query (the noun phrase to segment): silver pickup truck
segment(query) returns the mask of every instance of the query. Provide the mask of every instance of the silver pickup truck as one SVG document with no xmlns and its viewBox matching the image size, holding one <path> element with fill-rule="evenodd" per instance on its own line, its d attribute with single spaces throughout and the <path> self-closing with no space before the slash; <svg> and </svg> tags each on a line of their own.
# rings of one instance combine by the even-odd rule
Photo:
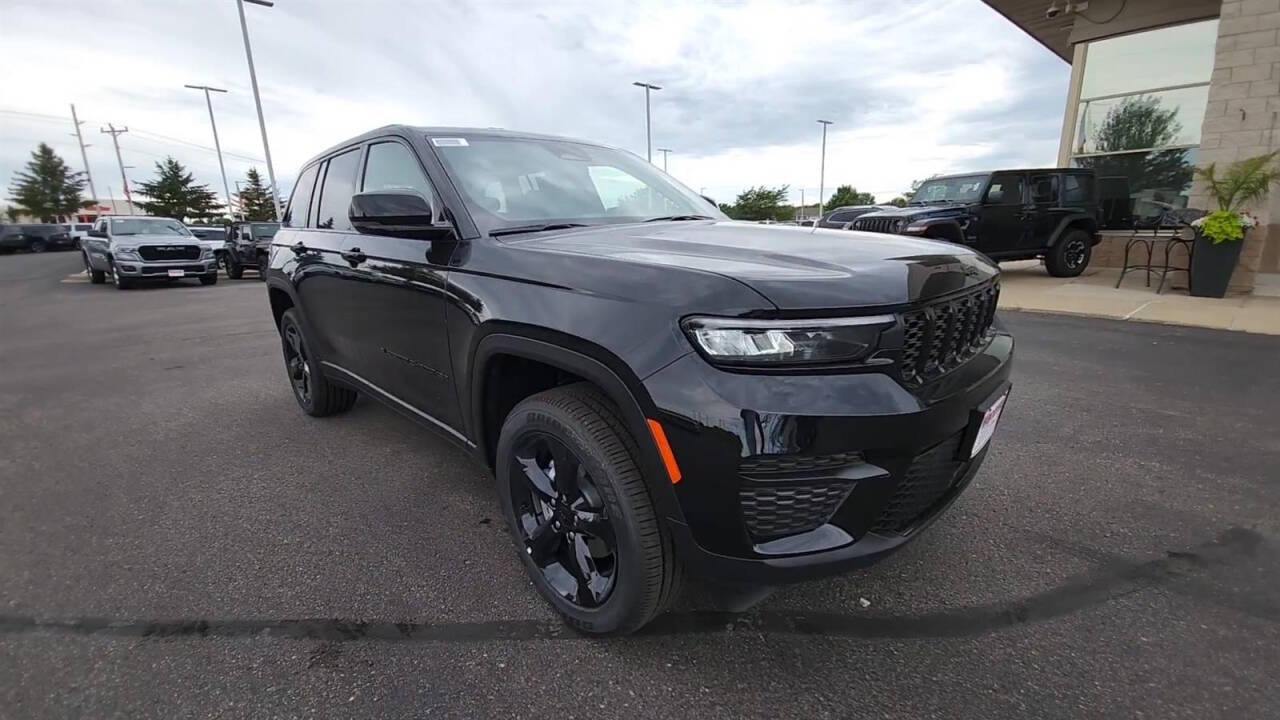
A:
<svg viewBox="0 0 1280 720">
<path fill-rule="evenodd" d="M 92 283 L 101 284 L 109 276 L 118 289 L 127 289 L 142 281 L 198 278 L 202 285 L 211 285 L 217 282 L 217 259 L 212 249 L 191 234 L 181 222 L 175 219 L 143 216 L 110 216 L 98 219 L 82 244 L 84 265 Z"/>
</svg>

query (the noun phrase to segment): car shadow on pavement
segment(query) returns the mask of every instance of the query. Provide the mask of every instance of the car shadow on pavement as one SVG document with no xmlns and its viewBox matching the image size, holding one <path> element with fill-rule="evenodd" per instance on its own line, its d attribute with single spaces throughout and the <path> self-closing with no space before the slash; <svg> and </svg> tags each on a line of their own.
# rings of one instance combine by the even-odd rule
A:
<svg viewBox="0 0 1280 720">
<path fill-rule="evenodd" d="M 914 639 L 971 637 L 1022 624 L 1045 621 L 1151 588 L 1193 579 L 1214 569 L 1252 558 L 1266 542 L 1263 536 L 1251 529 L 1237 527 L 1226 530 L 1215 539 L 1186 551 L 1168 551 L 1166 556 L 1141 562 L 1109 562 L 1046 591 L 1019 599 L 910 616 L 819 612 L 763 611 L 736 613 L 701 610 L 662 615 L 637 635 L 652 636 L 743 632 L 871 639 Z M 517 620 L 450 623 L 426 623 L 329 619 L 212 619 L 138 620 L 86 617 L 62 619 L 0 614 L 0 635 L 44 633 L 129 638 L 231 638 L 262 637 L 333 642 L 363 641 L 416 642 L 471 642 L 527 640 L 589 639 L 557 621 Z M 1254 606 L 1251 613 L 1280 621 L 1280 607 Z"/>
</svg>

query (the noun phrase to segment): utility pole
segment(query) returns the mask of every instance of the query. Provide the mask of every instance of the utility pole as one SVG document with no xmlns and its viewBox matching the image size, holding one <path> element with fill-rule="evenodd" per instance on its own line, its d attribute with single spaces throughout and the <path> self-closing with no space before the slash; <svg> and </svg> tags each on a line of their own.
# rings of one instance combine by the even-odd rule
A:
<svg viewBox="0 0 1280 720">
<path fill-rule="evenodd" d="M 667 172 L 667 159 L 669 153 L 674 152 L 668 148 L 658 148 L 659 152 L 663 153 L 663 167 L 664 173 Z"/>
<path fill-rule="evenodd" d="M 273 7 L 274 3 L 268 0 L 236 0 L 242 32 L 250 77 L 263 142 L 265 157 L 273 199 L 273 208 L 276 214 L 275 219 L 279 222 L 283 215 L 270 151 L 265 123 L 247 27 L 243 5 L 245 1 L 268 8 Z"/>
<path fill-rule="evenodd" d="M 224 185 L 224 191 L 228 215 L 232 213 L 230 193 L 218 136 L 211 103 L 210 92 L 226 93 L 228 90 L 207 86 L 188 85 L 184 88 L 202 90 L 205 96 L 209 114 L 222 181 Z"/>
<path fill-rule="evenodd" d="M 801 197 L 800 210 L 798 214 L 798 220 L 804 220 L 805 210 L 805 191 L 803 187 L 800 190 Z"/>
<path fill-rule="evenodd" d="M 654 90 L 661 90 L 661 87 L 652 84 L 640 82 L 635 82 L 632 84 L 645 89 L 645 106 L 646 128 L 647 159 L 651 164 L 652 158 L 651 125 L 650 104 L 650 92 Z"/>
<path fill-rule="evenodd" d="M 91 199 L 96 203 L 97 197 L 87 159 L 86 147 L 89 147 L 84 143 L 80 127 L 83 123 L 78 120 L 74 104 L 70 104 L 70 108 L 75 128 L 75 135 L 78 141 L 85 169 L 86 176 L 91 194 Z"/>
<path fill-rule="evenodd" d="M 827 126 L 833 124 L 832 121 L 820 119 L 816 121 L 822 125 L 822 139 L 820 167 L 820 182 L 817 215 L 814 222 L 814 229 L 817 230 L 818 220 L 822 217 L 825 168 L 825 150 L 827 131 Z"/>
<path fill-rule="evenodd" d="M 111 135 L 121 174 L 121 177 L 124 184 L 124 193 L 129 209 L 129 215 L 136 214 L 132 203 L 127 178 L 125 174 L 125 167 L 121 155 L 118 143 L 118 135 L 128 132 L 127 126 L 121 129 L 116 129 L 110 122 L 107 129 L 100 129 L 100 132 Z"/>
</svg>

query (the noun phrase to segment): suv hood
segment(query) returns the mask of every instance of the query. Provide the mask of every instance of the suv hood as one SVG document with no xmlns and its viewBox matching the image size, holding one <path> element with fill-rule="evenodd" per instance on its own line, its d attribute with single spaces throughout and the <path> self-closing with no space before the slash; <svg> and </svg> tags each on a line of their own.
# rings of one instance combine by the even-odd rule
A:
<svg viewBox="0 0 1280 720">
<path fill-rule="evenodd" d="M 200 245 L 203 241 L 193 236 L 184 236 L 176 234 L 169 235 L 148 234 L 144 235 L 121 235 L 113 236 L 112 242 L 116 244 L 133 245 Z"/>
<path fill-rule="evenodd" d="M 868 218 L 904 218 L 913 220 L 931 217 L 938 217 L 953 216 L 967 211 L 967 205 L 959 203 L 946 203 L 948 204 L 920 205 L 909 206 L 878 211 L 862 215 L 857 219 Z"/>
<path fill-rule="evenodd" d="M 999 275 L 998 268 L 982 256 L 962 246 L 938 241 L 869 233 L 723 221 L 688 221 L 596 227 L 507 241 L 515 248 L 607 258 L 618 261 L 714 273 L 743 283 L 783 310 L 820 309 L 891 306 L 917 302 L 979 284 Z"/>
</svg>

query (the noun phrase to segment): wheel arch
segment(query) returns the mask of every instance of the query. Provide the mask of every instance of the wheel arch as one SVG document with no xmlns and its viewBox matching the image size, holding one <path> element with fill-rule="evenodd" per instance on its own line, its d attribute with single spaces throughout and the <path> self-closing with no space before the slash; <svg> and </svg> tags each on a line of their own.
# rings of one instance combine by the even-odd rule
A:
<svg viewBox="0 0 1280 720">
<path fill-rule="evenodd" d="M 476 342 L 470 365 L 470 397 L 461 399 L 468 404 L 471 431 L 480 459 L 493 469 L 499 430 L 505 415 L 494 418 L 496 389 L 490 381 L 492 369 L 505 358 L 518 358 L 554 368 L 597 387 L 617 408 L 624 426 L 632 433 L 640 452 L 639 462 L 653 502 L 663 516 L 679 519 L 680 515 L 676 499 L 648 424 L 648 418 L 654 415 L 652 403 L 640 382 L 621 361 L 603 348 L 583 339 L 540 328 L 526 328 L 505 324 L 485 334 Z"/>
<path fill-rule="evenodd" d="M 953 218 L 940 218 L 932 221 L 927 221 L 927 225 L 921 233 L 921 237 L 948 241 L 963 244 L 964 234 L 959 222 Z"/>
<path fill-rule="evenodd" d="M 1047 247 L 1054 247 L 1064 235 L 1074 230 L 1083 230 L 1091 236 L 1092 245 L 1096 245 L 1100 240 L 1098 233 L 1098 225 L 1096 219 L 1085 213 L 1074 213 L 1061 219 L 1055 227 L 1054 231 L 1050 237 Z"/>
</svg>

